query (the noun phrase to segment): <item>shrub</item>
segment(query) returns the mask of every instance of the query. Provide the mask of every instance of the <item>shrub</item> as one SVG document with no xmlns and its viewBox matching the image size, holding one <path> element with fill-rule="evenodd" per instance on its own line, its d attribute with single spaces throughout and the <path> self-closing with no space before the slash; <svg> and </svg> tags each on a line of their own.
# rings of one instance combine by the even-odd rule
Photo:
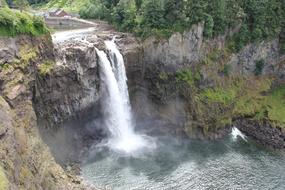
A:
<svg viewBox="0 0 285 190">
<path fill-rule="evenodd" d="M 205 20 L 204 33 L 203 33 L 205 37 L 209 37 L 208 38 L 212 37 L 213 33 L 214 21 L 212 16 L 208 14 L 205 14 Z"/>
<path fill-rule="evenodd" d="M 0 36 L 14 36 L 23 34 L 35 36 L 49 33 L 49 31 L 44 22 L 40 17 L 33 17 L 27 13 L 23 12 L 14 11 L 8 8 L 3 8 L 1 9 L 0 10 Z"/>
<path fill-rule="evenodd" d="M 255 75 L 259 75 L 262 74 L 263 69 L 265 64 L 265 61 L 262 59 L 255 62 Z"/>
<path fill-rule="evenodd" d="M 231 71 L 231 66 L 227 64 L 225 64 L 223 68 L 223 71 L 221 72 L 223 72 L 225 76 L 229 76 Z"/>
<path fill-rule="evenodd" d="M 80 10 L 79 13 L 82 18 L 86 18 L 101 19 L 108 19 L 109 16 L 110 18 L 109 10 L 105 7 L 106 6 L 99 1 L 95 1 L 98 3 L 93 4 L 89 3 Z"/>
<path fill-rule="evenodd" d="M 185 82 L 190 85 L 193 85 L 194 83 L 194 78 L 191 70 L 189 69 L 184 69 L 186 70 L 181 70 L 176 73 L 176 79 L 178 82 L 181 81 Z"/>
<path fill-rule="evenodd" d="M 202 93 L 202 97 L 206 98 L 207 100 L 208 101 L 214 103 L 219 103 L 228 104 L 234 101 L 235 96 L 236 98 L 236 93 L 235 89 L 227 89 L 219 88 L 215 88 L 213 89 L 207 89 Z"/>
</svg>

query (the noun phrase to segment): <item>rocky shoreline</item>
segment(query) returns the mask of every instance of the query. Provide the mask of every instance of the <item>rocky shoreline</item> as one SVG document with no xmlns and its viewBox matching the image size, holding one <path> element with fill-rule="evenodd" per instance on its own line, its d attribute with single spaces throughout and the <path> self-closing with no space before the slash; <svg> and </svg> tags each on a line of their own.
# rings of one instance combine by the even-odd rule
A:
<svg viewBox="0 0 285 190">
<path fill-rule="evenodd" d="M 237 119 L 237 120 L 233 122 L 233 126 L 235 126 L 247 135 L 258 141 L 260 144 L 272 147 L 276 149 L 285 149 L 285 129 L 277 125 L 274 126 L 274 124 L 265 120 L 263 121 L 257 121 L 252 119 L 246 118 L 242 118 L 244 119 Z"/>
</svg>

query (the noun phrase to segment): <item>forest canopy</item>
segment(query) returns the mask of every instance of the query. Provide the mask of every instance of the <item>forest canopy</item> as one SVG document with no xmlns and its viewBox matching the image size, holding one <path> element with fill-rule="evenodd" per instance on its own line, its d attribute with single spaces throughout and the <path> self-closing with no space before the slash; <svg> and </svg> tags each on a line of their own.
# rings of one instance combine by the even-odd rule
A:
<svg viewBox="0 0 285 190">
<path fill-rule="evenodd" d="M 104 19 L 116 26 L 118 30 L 132 32 L 139 36 L 144 37 L 151 35 L 158 35 L 166 37 L 177 31 L 183 31 L 200 22 L 203 22 L 205 27 L 204 32 L 204 36 L 210 38 L 222 34 L 231 29 L 238 27 L 239 32 L 234 35 L 230 41 L 230 45 L 233 50 L 238 51 L 245 45 L 250 42 L 254 42 L 269 38 L 276 37 L 281 31 L 282 25 L 284 28 L 285 12 L 285 0 L 197 0 L 90 0 L 90 2 L 80 10 L 80 15 L 84 18 Z"/>
<path fill-rule="evenodd" d="M 74 3 L 77 1 L 67 0 L 28 0 L 29 4 L 39 4 L 46 3 L 50 6 L 55 5 L 61 7 L 68 7 L 69 4 L 73 6 L 79 6 L 71 9 L 78 10 L 81 18 L 94 19 L 100 19 L 105 20 L 114 25 L 118 30 L 123 31 L 131 32 L 143 38 L 153 35 L 164 37 L 168 37 L 174 32 L 181 32 L 190 28 L 193 24 L 204 23 L 204 36 L 208 38 L 227 33 L 227 31 L 235 29 L 239 31 L 234 34 L 229 41 L 229 45 L 232 50 L 238 51 L 248 43 L 275 37 L 280 34 L 282 40 L 285 44 L 284 29 L 282 34 L 282 28 L 285 28 L 285 0 L 193 0 L 85 0 L 80 3 Z M 8 2 L 27 1 L 27 0 L 8 0 Z"/>
</svg>

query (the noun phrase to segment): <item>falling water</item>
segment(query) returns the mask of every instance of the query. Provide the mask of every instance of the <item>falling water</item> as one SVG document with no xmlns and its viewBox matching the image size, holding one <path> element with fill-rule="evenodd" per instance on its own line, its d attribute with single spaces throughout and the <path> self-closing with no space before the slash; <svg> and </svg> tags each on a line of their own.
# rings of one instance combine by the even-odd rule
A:
<svg viewBox="0 0 285 190">
<path fill-rule="evenodd" d="M 236 141 L 237 137 L 241 137 L 244 141 L 247 141 L 246 137 L 240 130 L 235 127 L 233 127 L 232 130 L 231 134 L 234 141 L 235 139 Z"/>
<path fill-rule="evenodd" d="M 128 154 L 133 153 L 143 148 L 148 146 L 148 141 L 146 137 L 135 133 L 134 128 L 132 122 L 132 118 L 127 85 L 127 79 L 125 70 L 123 57 L 117 48 L 115 43 L 112 41 L 106 41 L 105 44 L 109 52 L 110 62 L 105 52 L 97 49 L 96 50 L 99 58 L 100 74 L 102 86 L 105 88 L 107 94 L 104 101 L 104 108 L 105 122 L 110 132 L 110 137 L 107 144 L 112 149 L 118 152 L 122 152 Z"/>
</svg>

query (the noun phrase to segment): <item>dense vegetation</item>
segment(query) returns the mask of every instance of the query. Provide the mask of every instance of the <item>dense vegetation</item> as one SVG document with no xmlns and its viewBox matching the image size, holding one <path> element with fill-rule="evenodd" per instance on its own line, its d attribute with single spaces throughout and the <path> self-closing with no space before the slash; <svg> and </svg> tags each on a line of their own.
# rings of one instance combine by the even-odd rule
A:
<svg viewBox="0 0 285 190">
<path fill-rule="evenodd" d="M 140 36 L 144 37 L 149 35 L 156 34 L 168 35 L 175 31 L 182 31 L 199 22 L 205 22 L 205 27 L 204 36 L 210 37 L 225 33 L 228 29 L 232 29 L 239 26 L 241 31 L 234 35 L 230 44 L 233 49 L 238 50 L 247 43 L 275 36 L 281 31 L 282 20 L 284 19 L 284 9 L 281 8 L 284 6 L 284 0 L 242 0 L 238 1 L 230 0 L 190 0 L 186 1 L 182 0 L 91 0 L 88 4 L 80 10 L 81 17 L 104 19 L 114 24 L 120 30 L 133 32 Z"/>
<path fill-rule="evenodd" d="M 32 35 L 35 36 L 39 35 L 46 34 L 49 32 L 43 21 L 40 17 L 32 16 L 27 13 L 18 11 L 14 11 L 8 8 L 3 8 L 1 9 L 0 10 L 0 36 L 14 36 L 22 34 Z"/>
<path fill-rule="evenodd" d="M 29 0 L 29 2 L 32 6 L 36 8 L 47 9 L 51 9 L 62 8 L 67 11 L 72 12 L 77 12 L 85 5 L 90 1 L 88 0 L 48 0 Z"/>
</svg>

